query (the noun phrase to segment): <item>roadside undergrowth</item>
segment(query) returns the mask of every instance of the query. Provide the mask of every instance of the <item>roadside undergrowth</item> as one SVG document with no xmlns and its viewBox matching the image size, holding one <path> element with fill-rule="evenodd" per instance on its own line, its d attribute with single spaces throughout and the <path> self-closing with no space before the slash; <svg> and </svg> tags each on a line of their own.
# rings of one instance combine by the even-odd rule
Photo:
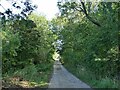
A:
<svg viewBox="0 0 120 90">
<path fill-rule="evenodd" d="M 118 80 L 113 78 L 107 77 L 103 77 L 105 78 L 98 76 L 97 76 L 92 72 L 91 71 L 86 69 L 85 67 L 81 66 L 77 67 L 77 68 L 74 66 L 67 64 L 64 65 L 68 70 L 69 71 L 81 80 L 92 87 L 93 88 L 119 88 L 120 90 L 120 85 L 119 87 L 120 81 Z"/>
<path fill-rule="evenodd" d="M 8 87 L 12 88 L 10 87 L 16 88 L 20 88 L 18 87 L 23 88 L 38 88 L 36 87 L 40 88 L 38 87 L 42 88 L 46 88 L 48 87 L 48 83 L 52 74 L 53 68 L 53 63 L 48 63 L 50 64 L 46 63 L 48 64 L 35 65 L 31 64 L 33 65 L 29 65 L 22 69 L 17 70 L 13 72 L 9 71 L 9 72 L 3 75 L 3 79 L 2 82 L 3 86 L 1 87 L 10 88 Z"/>
</svg>

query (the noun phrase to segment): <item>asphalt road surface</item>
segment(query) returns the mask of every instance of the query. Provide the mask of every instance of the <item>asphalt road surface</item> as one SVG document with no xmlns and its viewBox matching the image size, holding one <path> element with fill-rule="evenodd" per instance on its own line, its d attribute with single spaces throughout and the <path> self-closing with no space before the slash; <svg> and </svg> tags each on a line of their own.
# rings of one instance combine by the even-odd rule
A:
<svg viewBox="0 0 120 90">
<path fill-rule="evenodd" d="M 90 88 L 90 86 L 89 86 L 77 78 L 69 72 L 63 67 L 59 61 L 55 61 L 54 68 L 54 70 L 51 80 L 49 84 L 49 87 L 47 88 Z"/>
</svg>

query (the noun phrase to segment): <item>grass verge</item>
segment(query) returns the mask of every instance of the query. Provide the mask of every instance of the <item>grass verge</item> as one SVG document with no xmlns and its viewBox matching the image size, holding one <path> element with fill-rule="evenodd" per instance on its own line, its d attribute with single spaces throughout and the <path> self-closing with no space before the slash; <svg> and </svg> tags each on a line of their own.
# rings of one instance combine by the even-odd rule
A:
<svg viewBox="0 0 120 90">
<path fill-rule="evenodd" d="M 93 73 L 86 69 L 84 69 L 86 68 L 82 66 L 78 66 L 77 68 L 71 65 L 67 64 L 65 65 L 64 65 L 68 70 L 69 71 L 74 75 L 87 84 L 93 88 L 119 88 L 120 90 L 120 85 L 119 87 L 120 82 L 120 81 L 119 81 L 115 79 L 111 79 L 108 77 L 103 78 L 99 78 Z M 70 67 L 72 68 L 69 68 Z"/>
<path fill-rule="evenodd" d="M 5 88 L 7 87 L 7 88 L 11 87 L 16 88 L 16 87 L 27 88 L 36 88 L 34 87 L 46 88 L 48 87 L 48 83 L 50 79 L 53 69 L 53 63 L 42 63 L 44 64 L 39 65 L 41 64 L 37 65 L 29 65 L 24 68 L 25 69 L 20 69 L 13 72 L 9 71 L 9 72 L 3 75 L 3 78 L 2 82 L 3 86 L 1 87 Z"/>
</svg>

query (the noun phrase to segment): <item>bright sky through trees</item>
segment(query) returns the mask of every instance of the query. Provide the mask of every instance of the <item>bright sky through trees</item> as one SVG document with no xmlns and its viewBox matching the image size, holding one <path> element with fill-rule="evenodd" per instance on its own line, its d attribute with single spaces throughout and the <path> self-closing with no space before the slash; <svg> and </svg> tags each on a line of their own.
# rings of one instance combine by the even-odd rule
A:
<svg viewBox="0 0 120 90">
<path fill-rule="evenodd" d="M 36 13 L 45 15 L 47 19 L 53 19 L 51 18 L 55 17 L 55 15 L 59 12 L 57 6 L 57 0 L 31 0 L 33 4 L 37 5 L 38 8 L 35 10 Z M 0 7 L 0 11 L 4 11 L 3 10 L 11 7 L 11 3 L 9 1 L 5 0 L 1 0 L 0 3 L 3 7 L 4 6 L 4 8 L 2 7 Z M 19 3 L 17 0 L 13 0 L 15 1 Z M 16 12 L 15 8 L 13 11 Z"/>
<path fill-rule="evenodd" d="M 36 11 L 39 13 L 41 13 L 46 14 L 44 15 L 48 18 L 46 19 L 50 19 L 54 17 L 57 12 L 58 14 L 57 1 L 58 0 L 32 0 L 34 4 L 36 4 L 38 7 Z"/>
</svg>

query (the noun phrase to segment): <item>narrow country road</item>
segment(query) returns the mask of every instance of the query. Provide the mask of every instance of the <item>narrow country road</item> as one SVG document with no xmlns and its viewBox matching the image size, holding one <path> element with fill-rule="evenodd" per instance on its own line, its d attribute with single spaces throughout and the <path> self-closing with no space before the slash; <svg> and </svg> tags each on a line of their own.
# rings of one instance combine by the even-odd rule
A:
<svg viewBox="0 0 120 90">
<path fill-rule="evenodd" d="M 47 88 L 90 88 L 90 86 L 89 86 L 83 82 L 81 81 L 70 73 L 63 67 L 59 61 L 55 61 L 54 68 L 54 70 L 53 75 L 49 84 L 49 87 Z"/>
</svg>

